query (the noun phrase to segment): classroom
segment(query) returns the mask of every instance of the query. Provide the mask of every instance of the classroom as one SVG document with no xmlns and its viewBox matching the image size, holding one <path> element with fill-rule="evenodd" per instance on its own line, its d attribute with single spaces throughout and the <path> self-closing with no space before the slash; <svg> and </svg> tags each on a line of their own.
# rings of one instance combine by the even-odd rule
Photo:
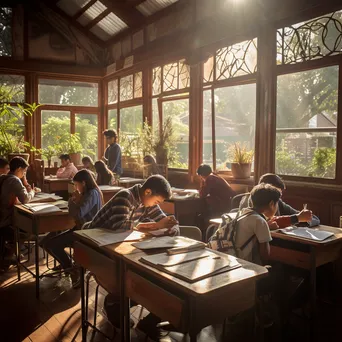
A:
<svg viewBox="0 0 342 342">
<path fill-rule="evenodd" d="M 3 0 L 0 4 L 0 304 L 0 342 L 105 342 L 155 341 L 166 342 L 284 342 L 341 341 L 340 322 L 342 318 L 342 61 L 342 0 L 64 0 Z"/>
</svg>

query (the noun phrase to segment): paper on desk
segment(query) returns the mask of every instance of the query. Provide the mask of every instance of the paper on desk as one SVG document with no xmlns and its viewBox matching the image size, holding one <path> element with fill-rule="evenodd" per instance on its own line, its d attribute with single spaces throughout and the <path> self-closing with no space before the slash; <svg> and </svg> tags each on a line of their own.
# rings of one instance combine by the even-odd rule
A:
<svg viewBox="0 0 342 342">
<path fill-rule="evenodd" d="M 46 202 L 52 202 L 60 200 L 62 200 L 62 197 L 55 195 L 54 193 L 50 194 L 41 192 L 42 193 L 36 193 L 34 198 L 30 201 L 30 203 L 34 203 L 41 202 L 41 203 Z"/>
<path fill-rule="evenodd" d="M 99 187 L 101 191 L 117 190 L 121 190 L 123 188 L 121 187 L 116 186 L 104 185 L 100 185 Z"/>
<path fill-rule="evenodd" d="M 111 230 L 100 228 L 96 228 L 92 229 L 88 229 L 80 231 L 77 233 L 95 242 L 99 246 L 104 246 L 116 243 L 134 241 L 138 241 L 142 239 L 145 235 L 138 231 L 131 231 L 133 230 L 122 232 L 116 232 Z"/>
<path fill-rule="evenodd" d="M 23 205 L 23 206 L 30 210 L 34 213 L 46 213 L 61 212 L 61 209 L 54 205 L 49 203 L 30 203 Z"/>
<path fill-rule="evenodd" d="M 296 228 L 291 227 L 283 229 L 279 229 L 279 231 L 287 235 L 297 236 L 297 237 L 311 240 L 316 241 L 323 241 L 328 238 L 335 235 L 333 234 L 335 233 L 325 231 L 323 230 L 318 230 L 310 228 L 301 228 L 303 227 Z"/>
</svg>

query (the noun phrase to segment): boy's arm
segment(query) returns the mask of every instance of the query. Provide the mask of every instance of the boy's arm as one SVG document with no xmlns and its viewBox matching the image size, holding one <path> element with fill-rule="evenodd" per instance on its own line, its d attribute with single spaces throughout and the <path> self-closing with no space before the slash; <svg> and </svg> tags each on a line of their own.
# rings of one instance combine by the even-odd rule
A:
<svg viewBox="0 0 342 342">
<path fill-rule="evenodd" d="M 265 219 L 261 217 L 258 217 L 255 223 L 254 230 L 254 232 L 259 244 L 259 251 L 260 257 L 263 263 L 265 264 L 269 258 L 270 252 L 269 242 L 272 240 L 271 234 L 267 223 Z"/>
<path fill-rule="evenodd" d="M 56 174 L 57 178 L 68 178 L 68 176 L 67 176 L 69 172 L 66 168 L 62 167 L 58 169 Z"/>
<path fill-rule="evenodd" d="M 202 181 L 201 186 L 199 192 L 200 197 L 203 198 L 207 197 L 210 193 L 210 178 L 208 178 L 204 181 Z"/>
<path fill-rule="evenodd" d="M 29 202 L 33 198 L 35 194 L 33 190 L 32 189 L 28 192 L 26 188 L 23 185 L 20 180 L 14 184 L 14 191 L 16 196 L 20 202 L 20 203 L 25 204 Z"/>
<path fill-rule="evenodd" d="M 263 264 L 263 265 L 267 264 L 269 259 L 270 253 L 270 247 L 269 242 L 264 242 L 266 243 L 259 243 L 259 252 L 260 258 Z"/>
<path fill-rule="evenodd" d="M 120 152 L 120 148 L 118 145 L 114 145 L 116 146 L 111 147 L 109 151 L 108 162 L 108 166 L 111 171 L 113 171 L 119 162 L 119 158 L 121 158 Z"/>
</svg>

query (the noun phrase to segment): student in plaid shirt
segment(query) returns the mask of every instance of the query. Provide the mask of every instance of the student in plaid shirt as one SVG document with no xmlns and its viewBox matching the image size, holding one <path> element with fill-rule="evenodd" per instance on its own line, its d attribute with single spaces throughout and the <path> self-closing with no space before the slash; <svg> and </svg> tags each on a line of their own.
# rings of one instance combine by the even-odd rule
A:
<svg viewBox="0 0 342 342">
<path fill-rule="evenodd" d="M 155 175 L 148 178 L 143 185 L 136 185 L 130 188 L 119 191 L 95 216 L 93 220 L 90 224 L 89 228 L 104 228 L 117 231 L 123 231 L 135 228 L 142 231 L 151 230 L 155 230 L 165 228 L 169 228 L 168 235 L 178 235 L 177 220 L 172 216 L 166 216 L 164 212 L 160 209 L 159 204 L 165 200 L 170 198 L 172 194 L 170 185 L 165 178 L 159 175 Z"/>
</svg>

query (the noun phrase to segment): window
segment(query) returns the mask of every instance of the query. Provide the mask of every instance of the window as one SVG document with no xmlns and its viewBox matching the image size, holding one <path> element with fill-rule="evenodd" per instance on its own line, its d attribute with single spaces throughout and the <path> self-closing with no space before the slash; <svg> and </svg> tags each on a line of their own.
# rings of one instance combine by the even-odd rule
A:
<svg viewBox="0 0 342 342">
<path fill-rule="evenodd" d="M 337 127 L 339 66 L 332 66 L 324 68 L 278 76 L 277 105 L 277 127 L 276 150 L 276 172 L 283 175 L 329 178 L 335 178 Z"/>
<path fill-rule="evenodd" d="M 24 76 L 16 75 L 10 75 L 6 74 L 8 75 L 0 75 L 0 85 L 1 97 L 1 101 L 13 103 L 23 103 L 25 99 L 25 78 Z"/>
<path fill-rule="evenodd" d="M 118 80 L 116 79 L 109 82 L 108 83 L 108 104 L 114 104 L 118 102 L 119 95 L 118 94 Z"/>
<path fill-rule="evenodd" d="M 141 105 L 138 106 L 130 107 L 120 109 L 120 132 L 122 132 L 128 135 L 135 135 L 139 129 L 142 129 L 143 125 L 143 109 Z"/>
<path fill-rule="evenodd" d="M 117 109 L 112 109 L 108 111 L 108 129 L 113 129 L 117 130 Z"/>
<path fill-rule="evenodd" d="M 256 84 L 257 58 L 257 38 L 219 49 L 203 65 L 203 157 L 203 162 L 212 166 L 215 171 L 229 171 L 231 161 L 229 155 L 229 151 L 234 143 L 239 143 L 248 149 L 254 151 L 255 143 L 256 105 Z M 226 85 L 229 79 L 229 86 Z"/>
<path fill-rule="evenodd" d="M 136 99 L 142 97 L 142 72 L 140 72 L 120 78 L 120 102 Z"/>
<path fill-rule="evenodd" d="M 93 83 L 79 82 L 59 80 L 49 79 L 40 79 L 38 88 L 39 96 L 39 103 L 46 104 L 64 105 L 75 106 L 89 106 L 98 107 L 98 83 Z"/>
<path fill-rule="evenodd" d="M 8 57 L 12 56 L 12 10 L 13 9 L 9 8 L 0 7 L 0 56 L 3 56 Z"/>
<path fill-rule="evenodd" d="M 78 133 L 83 150 L 81 154 L 90 156 L 93 160 L 97 160 L 98 154 L 98 118 L 96 114 L 76 114 L 75 123 L 75 133 Z"/>
</svg>

